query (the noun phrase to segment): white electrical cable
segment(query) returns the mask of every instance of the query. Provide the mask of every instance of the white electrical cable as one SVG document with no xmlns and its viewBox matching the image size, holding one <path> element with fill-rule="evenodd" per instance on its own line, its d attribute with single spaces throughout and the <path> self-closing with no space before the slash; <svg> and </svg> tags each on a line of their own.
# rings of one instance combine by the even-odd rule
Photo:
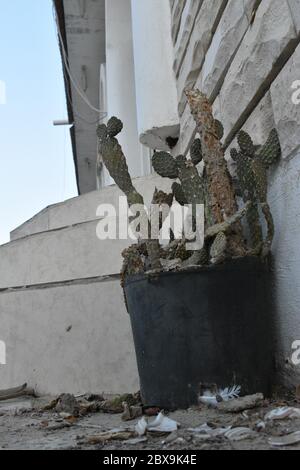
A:
<svg viewBox="0 0 300 470">
<path fill-rule="evenodd" d="M 57 31 L 60 41 L 62 53 L 62 56 L 65 68 L 72 83 L 75 89 L 84 102 L 87 104 L 90 109 L 100 114 L 105 114 L 101 110 L 92 105 L 88 98 L 87 97 L 84 92 L 77 83 L 73 77 L 68 64 L 68 59 L 66 51 L 64 46 L 64 42 L 62 36 L 57 16 L 55 10 L 54 6 L 53 4 L 53 9 L 54 19 L 57 29 Z"/>
<path fill-rule="evenodd" d="M 81 120 L 86 123 L 90 125 L 92 125 L 99 124 L 101 120 L 107 117 L 107 113 L 103 112 L 101 113 L 102 115 L 97 118 L 97 120 L 90 122 L 92 121 L 89 121 L 74 110 L 74 107 L 68 86 L 65 87 L 66 93 L 66 97 L 73 109 L 73 115 Z M 66 78 L 66 71 L 64 67 L 63 68 L 63 73 L 65 80 Z"/>
</svg>

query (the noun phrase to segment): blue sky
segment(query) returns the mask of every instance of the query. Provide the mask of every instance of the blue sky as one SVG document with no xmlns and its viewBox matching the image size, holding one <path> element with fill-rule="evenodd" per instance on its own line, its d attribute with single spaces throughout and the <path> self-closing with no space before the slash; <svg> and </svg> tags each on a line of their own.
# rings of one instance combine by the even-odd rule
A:
<svg viewBox="0 0 300 470">
<path fill-rule="evenodd" d="M 75 176 L 68 127 L 53 127 L 52 120 L 67 118 L 65 97 L 61 64 L 52 12 L 52 0 L 0 0 L 0 80 L 6 83 L 6 105 L 0 104 L 0 214 L 1 218 L 0 231 L 0 244 L 8 241 L 10 231 L 48 205 L 77 195 Z"/>
</svg>

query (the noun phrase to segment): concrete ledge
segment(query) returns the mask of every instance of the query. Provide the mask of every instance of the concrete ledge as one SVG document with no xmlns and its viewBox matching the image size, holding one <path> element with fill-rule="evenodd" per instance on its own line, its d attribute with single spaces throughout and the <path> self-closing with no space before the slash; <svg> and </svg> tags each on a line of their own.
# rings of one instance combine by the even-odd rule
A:
<svg viewBox="0 0 300 470">
<path fill-rule="evenodd" d="M 98 221 L 91 221 L 69 227 L 36 234 L 9 243 L 0 247 L 0 288 L 16 287 L 53 282 L 67 281 L 73 279 L 95 277 L 119 273 L 122 265 L 121 253 L 123 249 L 134 242 L 129 240 L 98 240 L 96 232 Z"/>
<path fill-rule="evenodd" d="M 97 207 L 101 204 L 109 203 L 117 207 L 119 197 L 124 194 L 114 185 L 106 188 L 88 193 L 48 207 L 20 226 L 11 232 L 11 240 L 15 240 L 32 234 L 69 226 L 83 222 L 95 220 Z M 165 191 L 169 191 L 172 185 L 171 181 L 154 174 L 146 177 L 134 179 L 134 184 L 144 197 L 146 205 L 151 202 L 153 193 L 156 186 Z"/>
</svg>

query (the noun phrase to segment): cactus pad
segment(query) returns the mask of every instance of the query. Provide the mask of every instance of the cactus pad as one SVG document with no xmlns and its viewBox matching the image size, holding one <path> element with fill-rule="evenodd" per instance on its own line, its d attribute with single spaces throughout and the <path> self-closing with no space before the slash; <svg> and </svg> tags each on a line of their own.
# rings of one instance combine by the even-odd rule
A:
<svg viewBox="0 0 300 470">
<path fill-rule="evenodd" d="M 111 176 L 122 191 L 126 194 L 133 188 L 132 182 L 130 177 L 126 160 L 125 156 L 123 154 L 121 147 L 116 139 L 112 138 L 102 143 L 101 151 L 103 160 L 105 165 L 109 172 Z"/>
<path fill-rule="evenodd" d="M 201 140 L 199 139 L 195 139 L 191 147 L 190 152 L 191 159 L 194 164 L 194 165 L 198 165 L 202 160 L 203 158 Z"/>
<path fill-rule="evenodd" d="M 281 155 L 281 147 L 277 131 L 276 129 L 273 129 L 270 133 L 267 141 L 259 153 L 258 157 L 262 162 L 266 168 L 269 168 L 270 166 L 278 161 Z"/>
<path fill-rule="evenodd" d="M 215 119 L 215 126 L 217 134 L 217 136 L 219 140 L 223 140 L 222 139 L 224 135 L 224 129 L 223 125 L 220 120 Z"/>
<path fill-rule="evenodd" d="M 101 143 L 102 142 L 106 140 L 108 134 L 106 125 L 104 124 L 100 124 L 102 125 L 98 125 L 97 130 L 97 135 Z"/>
<path fill-rule="evenodd" d="M 188 201 L 185 195 L 181 185 L 178 183 L 174 182 L 172 186 L 172 190 L 176 201 L 181 205 L 183 206 L 188 204 Z"/>
<path fill-rule="evenodd" d="M 176 179 L 178 176 L 178 169 L 175 161 L 173 157 L 169 153 L 165 152 L 157 152 L 153 155 L 152 160 L 152 164 L 155 171 L 155 172 L 159 174 L 160 176 L 165 177 L 172 179 Z"/>
<path fill-rule="evenodd" d="M 111 117 L 107 124 L 107 128 L 108 134 L 110 137 L 114 137 L 118 135 L 122 130 L 123 128 L 123 124 L 121 120 L 115 117 Z"/>
<path fill-rule="evenodd" d="M 224 259 L 226 251 L 227 245 L 227 238 L 224 232 L 219 232 L 215 238 L 213 243 L 210 249 L 210 256 L 213 263 L 221 262 Z"/>
<path fill-rule="evenodd" d="M 252 139 L 248 133 L 244 131 L 240 131 L 237 138 L 238 142 L 240 148 L 242 153 L 247 156 L 253 158 L 255 154 L 255 148 Z"/>
</svg>

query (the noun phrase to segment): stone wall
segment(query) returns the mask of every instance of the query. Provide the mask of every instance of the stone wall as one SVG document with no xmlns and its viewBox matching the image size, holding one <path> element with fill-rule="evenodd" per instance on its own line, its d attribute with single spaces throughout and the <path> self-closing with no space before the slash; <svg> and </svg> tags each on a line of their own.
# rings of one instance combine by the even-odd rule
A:
<svg viewBox="0 0 300 470">
<path fill-rule="evenodd" d="M 275 219 L 277 229 L 274 247 L 277 285 L 276 294 L 278 310 L 273 317 L 278 330 L 278 369 L 285 384 L 300 384 L 300 367 L 290 363 L 292 343 L 300 338 L 300 236 L 299 232 L 300 218 L 300 104 L 293 103 L 293 83 L 300 78 L 300 0 L 170 0 L 172 16 L 172 36 L 174 47 L 174 70 L 177 80 L 178 106 L 181 128 L 181 136 L 175 152 L 187 154 L 191 142 L 195 135 L 195 125 L 189 111 L 184 94 L 185 87 L 197 87 L 206 93 L 212 102 L 216 116 L 223 122 L 225 130 L 224 141 L 229 159 L 229 149 L 235 142 L 237 132 L 242 128 L 250 132 L 257 144 L 262 144 L 271 128 L 276 127 L 279 133 L 283 154 L 282 160 L 270 175 L 269 198 Z"/>
</svg>

